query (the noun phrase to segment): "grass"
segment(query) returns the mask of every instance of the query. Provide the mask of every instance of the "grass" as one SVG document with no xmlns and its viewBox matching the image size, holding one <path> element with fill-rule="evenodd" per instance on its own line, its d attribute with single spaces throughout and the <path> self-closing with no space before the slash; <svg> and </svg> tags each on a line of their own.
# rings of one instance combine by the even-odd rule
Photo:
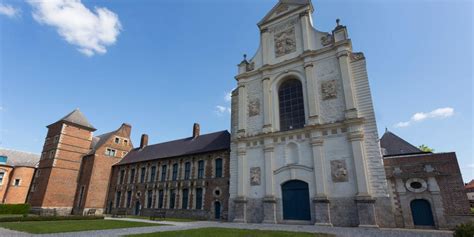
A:
<svg viewBox="0 0 474 237">
<path fill-rule="evenodd" d="M 178 231 L 170 231 L 154 233 L 133 235 L 128 236 L 147 237 L 151 237 L 155 236 L 164 237 L 199 237 L 203 236 L 208 237 L 331 237 L 335 235 L 316 233 L 295 232 L 277 231 L 255 230 L 234 229 L 220 228 L 200 228 L 202 229 L 197 229 Z"/>
<path fill-rule="evenodd" d="M 83 231 L 112 229 L 123 228 L 143 227 L 150 226 L 156 226 L 160 224 L 151 223 L 133 222 L 117 220 L 64 220 L 62 221 L 36 221 L 14 222 L 10 222 L 0 223 L 0 227 L 6 228 L 12 230 L 26 232 L 36 234 L 54 233 Z"/>
<path fill-rule="evenodd" d="M 182 222 L 189 222 L 200 221 L 198 220 L 190 219 L 180 218 L 157 218 L 156 221 L 165 221 Z M 129 218 L 140 219 L 148 220 L 151 219 L 147 216 L 139 216 L 132 215 L 128 216 L 125 217 Z"/>
</svg>

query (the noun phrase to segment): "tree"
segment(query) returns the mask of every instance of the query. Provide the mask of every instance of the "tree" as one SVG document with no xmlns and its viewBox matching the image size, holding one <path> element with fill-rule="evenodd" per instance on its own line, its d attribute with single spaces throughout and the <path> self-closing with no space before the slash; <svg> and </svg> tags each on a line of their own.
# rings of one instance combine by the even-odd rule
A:
<svg viewBox="0 0 474 237">
<path fill-rule="evenodd" d="M 423 144 L 418 147 L 421 151 L 426 152 L 434 152 L 434 149 L 427 146 Z"/>
</svg>

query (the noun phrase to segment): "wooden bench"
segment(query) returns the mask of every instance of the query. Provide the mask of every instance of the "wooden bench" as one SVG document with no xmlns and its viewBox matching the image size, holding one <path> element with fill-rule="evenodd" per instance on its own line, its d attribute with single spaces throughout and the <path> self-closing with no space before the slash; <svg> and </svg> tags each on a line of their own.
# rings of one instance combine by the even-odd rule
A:
<svg viewBox="0 0 474 237">
<path fill-rule="evenodd" d="M 97 209 L 90 209 L 88 210 L 86 215 L 88 216 L 93 215 L 95 216 L 96 210 Z"/>
<path fill-rule="evenodd" d="M 158 218 L 159 219 L 164 219 L 166 215 L 166 212 L 163 210 L 157 210 L 153 211 L 152 215 L 150 215 L 150 220 L 154 220 Z"/>
<path fill-rule="evenodd" d="M 127 212 L 126 209 L 117 209 L 113 215 L 111 216 L 114 217 L 125 217 L 127 216 Z"/>
</svg>

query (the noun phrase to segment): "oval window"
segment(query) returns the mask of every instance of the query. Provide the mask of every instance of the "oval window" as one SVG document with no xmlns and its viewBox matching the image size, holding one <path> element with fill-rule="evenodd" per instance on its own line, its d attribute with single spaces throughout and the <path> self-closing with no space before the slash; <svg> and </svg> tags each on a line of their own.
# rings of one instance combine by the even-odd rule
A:
<svg viewBox="0 0 474 237">
<path fill-rule="evenodd" d="M 422 188 L 422 184 L 419 182 L 414 182 L 410 183 L 410 186 L 414 189 L 418 189 Z"/>
</svg>

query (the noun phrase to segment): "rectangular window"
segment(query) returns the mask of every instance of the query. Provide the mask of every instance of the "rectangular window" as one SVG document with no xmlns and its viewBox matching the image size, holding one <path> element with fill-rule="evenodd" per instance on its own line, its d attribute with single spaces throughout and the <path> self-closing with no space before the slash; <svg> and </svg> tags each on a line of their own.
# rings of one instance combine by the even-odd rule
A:
<svg viewBox="0 0 474 237">
<path fill-rule="evenodd" d="M 120 138 L 116 137 L 115 138 L 115 142 L 116 144 L 120 144 Z"/>
<path fill-rule="evenodd" d="M 152 190 L 148 190 L 147 193 L 147 208 L 152 208 L 153 193 Z"/>
<path fill-rule="evenodd" d="M 54 158 L 54 152 L 55 154 L 54 150 L 51 150 L 49 153 L 49 157 L 50 159 Z"/>
<path fill-rule="evenodd" d="M 164 190 L 159 190 L 158 203 L 158 208 L 163 208 L 164 194 Z"/>
<path fill-rule="evenodd" d="M 170 190 L 170 203 L 169 207 L 170 209 L 174 209 L 175 205 L 175 198 L 176 194 L 174 189 L 172 190 Z"/>
<path fill-rule="evenodd" d="M 161 181 L 166 181 L 166 174 L 167 166 L 165 165 L 162 166 Z"/>
<path fill-rule="evenodd" d="M 183 189 L 182 192 L 183 192 L 182 196 L 183 194 L 182 199 L 182 209 L 187 209 L 188 207 L 188 191 L 189 193 L 188 189 Z"/>
<path fill-rule="evenodd" d="M 105 154 L 105 155 L 110 156 L 115 156 L 116 154 L 116 150 L 115 149 L 107 148 Z"/>
<path fill-rule="evenodd" d="M 119 190 L 116 194 L 116 208 L 119 208 L 120 207 L 120 203 L 121 193 Z"/>
<path fill-rule="evenodd" d="M 186 162 L 185 165 L 185 172 L 184 179 L 187 180 L 190 178 L 191 163 L 190 162 Z"/>
<path fill-rule="evenodd" d="M 5 172 L 0 172 L 0 185 L 2 185 L 3 184 L 3 180 L 5 175 Z"/>
<path fill-rule="evenodd" d="M 130 170 L 130 178 L 129 183 L 134 183 L 135 173 L 135 169 L 134 168 Z"/>
<path fill-rule="evenodd" d="M 124 180 L 125 170 L 121 170 L 120 173 L 119 183 L 122 184 L 124 183 Z"/>
<path fill-rule="evenodd" d="M 141 170 L 140 179 L 140 183 L 144 183 L 145 182 L 146 172 L 146 167 L 142 167 Z"/>
<path fill-rule="evenodd" d="M 198 163 L 198 179 L 202 179 L 204 176 L 204 160 L 200 160 Z"/>
<path fill-rule="evenodd" d="M 14 186 L 20 186 L 20 179 L 15 179 L 14 182 Z"/>
<path fill-rule="evenodd" d="M 220 159 L 216 159 L 215 162 L 215 166 L 216 170 L 214 171 L 216 171 L 215 175 L 217 178 L 222 177 L 222 159 L 218 158 Z"/>
<path fill-rule="evenodd" d="M 173 163 L 173 168 L 172 173 L 173 171 L 172 175 L 172 179 L 173 181 L 177 180 L 178 172 L 178 165 L 176 162 L 174 165 Z"/>
<path fill-rule="evenodd" d="M 124 139 L 124 145 L 128 145 L 128 140 L 126 139 Z"/>
<path fill-rule="evenodd" d="M 131 205 L 132 191 L 127 191 L 127 192 L 126 207 L 129 208 L 130 208 Z"/>
<path fill-rule="evenodd" d="M 202 188 L 197 188 L 196 191 L 196 209 L 202 209 L 202 198 L 203 192 Z"/>
<path fill-rule="evenodd" d="M 155 181 L 156 173 L 156 166 L 152 166 L 151 168 L 150 181 L 150 182 L 154 182 Z"/>
</svg>

